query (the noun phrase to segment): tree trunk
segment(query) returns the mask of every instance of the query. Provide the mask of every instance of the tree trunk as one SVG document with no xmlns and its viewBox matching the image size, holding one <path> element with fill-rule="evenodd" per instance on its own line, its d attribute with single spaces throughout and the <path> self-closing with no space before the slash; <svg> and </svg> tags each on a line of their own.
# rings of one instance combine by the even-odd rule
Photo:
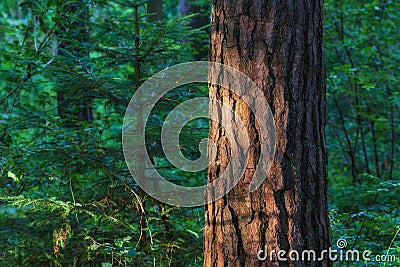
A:
<svg viewBox="0 0 400 267">
<path fill-rule="evenodd" d="M 162 0 L 150 0 L 147 4 L 147 13 L 153 15 L 149 15 L 149 21 L 155 21 L 160 20 L 163 18 L 162 7 Z"/>
<path fill-rule="evenodd" d="M 208 10 L 208 6 L 193 0 L 191 4 L 189 0 L 179 0 L 178 13 L 182 15 L 182 16 L 186 16 L 192 14 L 198 14 L 191 18 L 190 26 L 194 29 L 197 29 L 205 26 L 209 24 L 209 12 L 205 12 L 205 10 Z M 193 49 L 197 53 L 193 55 L 196 60 L 204 60 L 207 56 L 207 51 L 206 47 L 209 41 L 199 38 L 195 39 L 193 42 Z"/>
<path fill-rule="evenodd" d="M 88 51 L 82 49 L 82 43 L 86 43 L 89 42 L 89 32 L 86 23 L 89 17 L 89 10 L 86 4 L 82 0 L 64 5 L 60 4 L 62 13 L 60 14 L 63 18 L 63 21 L 59 27 L 57 34 L 59 39 L 58 52 L 59 57 L 72 58 L 67 54 L 72 54 L 75 58 L 74 60 L 70 60 L 67 64 L 71 71 L 78 65 L 81 71 L 89 75 L 90 71 L 87 62 L 89 55 Z M 66 126 L 73 126 L 75 121 L 93 121 L 93 115 L 90 106 L 91 98 L 85 87 L 85 84 L 76 80 L 73 88 L 66 88 L 62 85 L 63 89 L 58 92 L 58 115 L 65 120 Z"/>
<path fill-rule="evenodd" d="M 178 13 L 184 16 L 187 16 L 189 13 L 189 0 L 179 0 L 178 9 Z"/>
<path fill-rule="evenodd" d="M 297 260 L 278 261 L 274 253 L 284 249 L 286 259 L 290 251 L 296 250 L 301 255 L 304 250 L 315 250 L 317 260 L 322 251 L 329 248 L 331 243 L 330 239 L 327 198 L 327 159 L 324 128 L 325 122 L 325 70 L 323 62 L 322 27 L 322 1 L 285 1 L 213 0 L 209 61 L 222 63 L 237 69 L 249 76 L 263 91 L 270 106 L 274 117 L 276 130 L 276 149 L 273 163 L 265 182 L 256 190 L 250 193 L 248 180 L 251 179 L 251 171 L 247 171 L 237 185 L 225 197 L 205 206 L 204 266 L 333 266 L 325 252 L 323 260 L 310 261 L 305 254 L 305 261 Z M 240 111 L 241 117 L 245 116 L 246 126 L 251 142 L 250 159 L 258 160 L 260 144 L 258 140 L 259 133 L 250 110 L 239 98 L 220 87 L 210 86 L 210 96 L 230 105 L 234 111 Z M 227 166 L 229 158 L 226 152 L 229 142 L 219 124 L 210 121 L 210 138 L 215 141 L 217 148 L 216 158 L 209 167 L 209 182 L 216 180 L 223 169 Z M 260 249 L 267 253 L 265 261 L 258 259 Z M 248 163 L 247 170 L 253 163 Z"/>
</svg>

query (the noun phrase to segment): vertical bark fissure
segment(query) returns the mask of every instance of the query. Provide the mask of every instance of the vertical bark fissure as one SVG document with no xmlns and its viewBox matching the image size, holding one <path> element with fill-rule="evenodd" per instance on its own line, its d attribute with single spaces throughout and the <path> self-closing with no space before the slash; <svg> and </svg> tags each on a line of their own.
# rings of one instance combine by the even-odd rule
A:
<svg viewBox="0 0 400 267">
<path fill-rule="evenodd" d="M 231 206 L 228 206 L 232 219 L 232 223 L 234 227 L 236 236 L 237 236 L 238 240 L 236 249 L 237 251 L 237 260 L 239 260 L 240 264 L 240 266 L 244 266 L 246 256 L 243 250 L 243 243 L 241 231 L 239 225 L 239 223 L 236 212 L 235 211 Z"/>
</svg>

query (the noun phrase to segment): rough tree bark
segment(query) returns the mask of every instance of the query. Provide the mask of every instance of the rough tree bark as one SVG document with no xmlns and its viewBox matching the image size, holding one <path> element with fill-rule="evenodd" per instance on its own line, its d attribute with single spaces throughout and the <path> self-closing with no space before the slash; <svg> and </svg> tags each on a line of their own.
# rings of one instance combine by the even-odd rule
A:
<svg viewBox="0 0 400 267">
<path fill-rule="evenodd" d="M 276 131 L 276 150 L 273 164 L 268 176 L 260 188 L 253 192 L 249 192 L 249 175 L 253 173 L 248 167 L 258 160 L 260 147 L 256 125 L 249 109 L 235 96 L 220 87 L 210 86 L 210 96 L 230 105 L 243 116 L 247 117 L 245 124 L 252 143 L 250 157 L 254 162 L 247 165 L 248 170 L 234 189 L 221 199 L 205 206 L 204 266 L 332 266 L 325 253 L 325 259 L 321 261 L 279 261 L 275 258 L 270 260 L 270 251 L 284 250 L 288 253 L 293 249 L 301 253 L 305 250 L 315 250 L 318 258 L 320 252 L 330 246 L 330 240 L 327 195 L 327 159 L 324 130 L 325 120 L 325 70 L 323 62 L 322 27 L 322 13 L 323 1 L 287 1 L 213 0 L 212 23 L 211 30 L 209 60 L 229 65 L 248 75 L 263 91 L 268 101 L 274 116 Z M 227 150 L 230 146 L 225 132 L 216 122 L 210 122 L 210 138 L 214 140 L 217 146 L 217 154 L 209 169 L 209 182 L 214 181 L 228 164 Z M 266 261 L 259 261 L 257 253 L 266 248 L 268 255 Z"/>
</svg>

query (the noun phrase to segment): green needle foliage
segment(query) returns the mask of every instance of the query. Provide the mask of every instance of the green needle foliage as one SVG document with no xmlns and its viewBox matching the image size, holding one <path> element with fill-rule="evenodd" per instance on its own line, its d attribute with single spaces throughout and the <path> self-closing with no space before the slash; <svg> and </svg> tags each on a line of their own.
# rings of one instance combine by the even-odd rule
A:
<svg viewBox="0 0 400 267">
<path fill-rule="evenodd" d="M 372 255 L 395 255 L 398 260 L 394 262 L 369 262 L 367 266 L 398 266 L 400 262 L 400 198 L 399 177 L 400 173 L 399 140 L 400 133 L 399 122 L 399 95 L 400 81 L 398 77 L 398 66 L 400 65 L 399 30 L 400 17 L 398 1 L 325 1 L 325 53 L 327 69 L 328 109 L 327 142 L 329 153 L 330 199 L 333 240 L 345 237 L 348 242 L 348 247 L 362 251 L 367 249 L 373 252 Z M 348 262 L 345 266 L 366 266 L 364 262 Z"/>
<path fill-rule="evenodd" d="M 127 169 L 122 152 L 121 136 L 122 122 L 126 107 L 135 90 L 151 75 L 171 65 L 192 60 L 189 42 L 203 32 L 189 28 L 190 17 L 180 17 L 173 14 L 164 20 L 151 21 L 146 14 L 146 2 L 132 1 L 31 1 L 19 2 L 7 1 L 1 4 L 2 16 L 1 68 L 0 151 L 0 266 L 182 266 L 189 262 L 201 262 L 202 243 L 201 228 L 202 215 L 195 209 L 187 210 L 167 207 L 142 194 Z M 152 114 L 148 127 L 150 157 L 165 162 L 162 170 L 174 179 L 178 176 L 195 184 L 207 182 L 205 174 L 178 173 L 161 155 L 151 136 L 157 137 L 162 125 L 160 120 L 174 103 L 167 98 L 159 102 L 160 108 Z M 188 86 L 171 93 L 170 98 L 181 102 L 194 96 L 206 95 L 206 86 Z M 207 136 L 208 122 L 202 121 L 204 130 L 193 136 L 188 130 L 181 138 L 186 141 L 184 148 Z M 196 157 L 197 149 L 185 150 L 189 157 Z M 85 109 L 92 114 L 82 117 L 80 112 Z M 143 232 L 146 237 L 141 245 Z"/>
</svg>

